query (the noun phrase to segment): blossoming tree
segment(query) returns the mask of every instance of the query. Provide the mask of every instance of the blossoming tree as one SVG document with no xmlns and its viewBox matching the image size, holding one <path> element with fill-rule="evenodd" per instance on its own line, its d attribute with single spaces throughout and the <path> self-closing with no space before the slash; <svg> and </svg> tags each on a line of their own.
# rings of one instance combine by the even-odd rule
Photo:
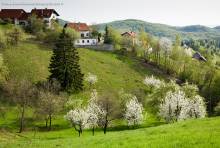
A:
<svg viewBox="0 0 220 148">
<path fill-rule="evenodd" d="M 129 101 L 126 103 L 126 108 L 124 116 L 128 123 L 128 125 L 134 125 L 134 126 L 141 123 L 143 119 L 143 107 L 141 103 L 139 103 L 136 97 L 137 96 L 133 96 L 133 98 Z"/>
<path fill-rule="evenodd" d="M 88 116 L 87 127 L 92 128 L 93 134 L 94 136 L 94 131 L 96 126 L 98 126 L 99 114 L 100 116 L 101 111 L 100 107 L 97 102 L 98 96 L 98 94 L 96 90 L 94 89 L 91 94 L 91 98 L 90 98 L 88 106 L 86 112 L 87 110 Z"/>
<path fill-rule="evenodd" d="M 74 109 L 76 110 L 71 110 L 66 114 L 65 118 L 69 121 L 70 121 L 70 122 L 75 129 L 77 132 L 78 130 L 79 138 L 82 133 L 82 131 L 85 127 L 87 123 L 88 119 L 88 114 L 86 110 L 82 109 Z"/>
<path fill-rule="evenodd" d="M 160 106 L 159 113 L 160 116 L 166 120 L 166 122 L 171 122 L 188 119 L 189 118 L 201 118 L 205 117 L 206 113 L 206 111 L 205 104 L 202 97 L 198 96 L 198 95 L 192 98 L 187 98 L 184 92 L 180 90 L 173 92 L 168 92 L 165 98 L 162 102 Z"/>
</svg>

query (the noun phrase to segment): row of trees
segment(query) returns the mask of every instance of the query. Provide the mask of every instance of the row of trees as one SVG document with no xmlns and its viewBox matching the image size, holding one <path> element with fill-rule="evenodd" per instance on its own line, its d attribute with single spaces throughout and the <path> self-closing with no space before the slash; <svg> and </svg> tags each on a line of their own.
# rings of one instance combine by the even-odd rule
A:
<svg viewBox="0 0 220 148">
<path fill-rule="evenodd" d="M 90 99 L 85 107 L 78 107 L 69 111 L 65 116 L 65 119 L 69 121 L 76 131 L 78 132 L 79 136 L 82 134 L 83 129 L 88 128 L 92 129 L 93 135 L 94 135 L 95 128 L 103 128 L 104 134 L 105 134 L 112 120 L 118 119 L 127 121 L 128 126 L 133 126 L 138 125 L 142 123 L 146 114 L 145 108 L 149 108 L 148 111 L 163 119 L 167 122 L 175 122 L 181 120 L 185 120 L 191 118 L 204 118 L 206 115 L 206 106 L 203 98 L 198 95 L 198 89 L 196 85 L 191 85 L 186 83 L 182 86 L 178 85 L 172 81 L 167 83 L 158 79 L 153 76 L 149 77 L 146 77 L 143 82 L 146 86 L 146 90 L 148 90 L 147 97 L 143 99 L 138 98 L 134 95 L 120 92 L 116 99 L 111 95 L 107 94 L 103 95 L 99 95 L 95 89 L 92 91 Z M 93 74 L 89 74 L 87 78 L 88 82 L 94 82 L 93 85 L 97 81 L 97 77 Z"/>
<path fill-rule="evenodd" d="M 134 126 L 140 124 L 143 120 L 143 108 L 141 102 L 140 104 L 136 97 L 129 94 L 124 94 L 122 95 L 127 95 L 126 100 L 122 100 L 127 102 L 124 105 L 121 100 L 117 102 L 110 96 L 98 96 L 97 90 L 93 90 L 93 91 L 89 100 L 88 103 L 87 107 L 83 108 L 78 108 L 71 110 L 67 113 L 65 117 L 72 125 L 79 134 L 79 137 L 82 133 L 83 128 L 92 128 L 93 136 L 94 134 L 94 129 L 98 127 L 103 128 L 104 134 L 106 134 L 107 130 L 108 127 L 112 120 L 124 118 L 127 121 L 128 125 L 132 125 Z"/>
</svg>

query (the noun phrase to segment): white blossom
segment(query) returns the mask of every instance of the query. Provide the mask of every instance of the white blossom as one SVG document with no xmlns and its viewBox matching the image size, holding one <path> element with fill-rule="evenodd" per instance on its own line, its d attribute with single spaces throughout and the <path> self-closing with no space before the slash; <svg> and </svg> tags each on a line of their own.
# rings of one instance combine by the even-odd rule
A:
<svg viewBox="0 0 220 148">
<path fill-rule="evenodd" d="M 144 84 L 148 86 L 158 88 L 162 86 L 164 84 L 161 80 L 157 79 L 152 75 L 151 77 L 146 76 L 146 78 L 144 80 Z"/>
<path fill-rule="evenodd" d="M 166 54 L 170 52 L 171 50 L 172 43 L 171 40 L 165 37 L 163 37 L 159 40 L 159 44 L 161 48 Z"/>
<path fill-rule="evenodd" d="M 189 99 L 188 102 L 187 106 L 185 106 L 185 110 L 183 110 L 180 116 L 181 119 L 194 118 L 204 118 L 206 114 L 206 109 L 205 104 L 202 97 L 198 95 L 196 96 L 192 99 Z"/>
<path fill-rule="evenodd" d="M 140 124 L 142 122 L 143 118 L 143 108 L 141 103 L 139 103 L 136 97 L 137 96 L 133 96 L 133 98 L 129 101 L 126 103 L 126 107 L 125 116 L 124 114 L 126 121 L 127 119 L 128 125 L 133 125 Z"/>
<path fill-rule="evenodd" d="M 181 91 L 178 91 L 174 92 L 168 92 L 164 100 L 160 106 L 159 115 L 164 118 L 167 122 L 176 121 L 178 121 L 180 116 L 181 110 L 183 110 L 183 106 L 184 107 L 186 106 L 188 102 L 187 102 L 185 97 L 185 93 Z"/>
<path fill-rule="evenodd" d="M 93 74 L 89 73 L 88 74 L 88 75 L 85 80 L 88 82 L 89 82 L 90 85 L 94 85 L 98 80 L 97 76 Z"/>
<path fill-rule="evenodd" d="M 91 94 L 91 98 L 90 98 L 88 106 L 86 112 L 87 110 L 88 116 L 88 122 L 87 127 L 91 127 L 93 128 L 97 126 L 98 125 L 99 115 L 101 112 L 100 106 L 99 106 L 97 102 L 98 94 L 96 90 L 94 89 Z"/>
<path fill-rule="evenodd" d="M 89 118 L 87 111 L 83 109 L 78 108 L 80 109 L 71 110 L 66 114 L 65 119 L 67 119 L 74 127 L 77 131 L 82 131 L 83 127 L 84 129 L 87 123 L 88 119 L 88 116 Z"/>
<path fill-rule="evenodd" d="M 168 92 L 165 98 L 161 104 L 160 107 L 159 111 L 159 115 L 163 118 L 168 122 L 170 122 L 188 119 L 189 118 L 201 118 L 205 117 L 206 112 L 205 109 L 205 105 L 203 101 L 202 97 L 198 96 L 198 95 L 193 98 L 187 98 L 184 92 L 179 90 L 178 91 L 172 92 Z"/>
</svg>

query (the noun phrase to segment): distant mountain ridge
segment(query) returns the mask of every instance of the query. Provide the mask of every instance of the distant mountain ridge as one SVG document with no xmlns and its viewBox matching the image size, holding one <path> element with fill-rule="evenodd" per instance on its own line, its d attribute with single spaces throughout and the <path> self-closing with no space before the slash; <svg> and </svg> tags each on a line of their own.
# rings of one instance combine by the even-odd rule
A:
<svg viewBox="0 0 220 148">
<path fill-rule="evenodd" d="M 172 39 L 174 39 L 177 34 L 181 35 L 182 38 L 186 38 L 203 39 L 216 39 L 220 40 L 220 26 L 214 27 L 216 28 L 211 28 L 206 26 L 198 25 L 194 25 L 181 27 L 171 26 L 163 24 L 155 23 L 151 23 L 140 20 L 130 19 L 126 19 L 128 20 L 122 20 L 99 24 L 95 25 L 99 31 L 103 32 L 105 28 L 106 25 L 111 26 L 121 32 L 128 31 L 141 32 L 139 31 L 143 30 L 157 37 L 168 37 Z"/>
</svg>

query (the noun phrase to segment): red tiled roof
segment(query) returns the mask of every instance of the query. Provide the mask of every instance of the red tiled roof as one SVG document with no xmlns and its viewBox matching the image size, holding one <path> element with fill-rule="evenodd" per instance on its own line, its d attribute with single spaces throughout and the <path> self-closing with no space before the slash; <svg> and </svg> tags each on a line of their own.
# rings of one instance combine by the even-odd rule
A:
<svg viewBox="0 0 220 148">
<path fill-rule="evenodd" d="M 135 37 L 136 35 L 136 33 L 131 31 L 132 32 L 125 32 L 120 35 L 124 36 L 128 36 Z"/>
<path fill-rule="evenodd" d="M 2 9 L 0 12 L 0 18 L 3 19 L 9 18 L 11 19 L 15 19 L 15 18 L 19 20 L 27 20 L 29 15 L 33 14 L 36 14 L 37 16 L 37 17 L 41 18 L 45 18 L 46 16 L 46 18 L 50 17 L 52 13 L 54 13 L 58 16 L 60 15 L 53 9 L 49 9 L 45 8 L 47 9 L 32 9 L 31 13 L 28 13 L 26 12 L 22 9 Z"/>
<path fill-rule="evenodd" d="M 77 31 L 89 31 L 90 30 L 88 25 L 85 23 L 70 23 L 66 24 L 66 27 L 69 27 L 76 30 Z"/>
<path fill-rule="evenodd" d="M 54 13 L 58 16 L 60 15 L 53 9 L 49 9 L 45 8 L 47 9 L 32 9 L 31 14 L 36 14 L 38 17 L 43 18 L 43 17 L 46 18 L 44 17 L 49 18 L 50 17 L 52 13 Z"/>
<path fill-rule="evenodd" d="M 15 18 L 19 20 L 26 20 L 28 17 L 27 13 L 22 9 L 2 9 L 0 12 L 0 18 L 3 19 L 9 18 L 11 19 L 15 19 Z"/>
</svg>

